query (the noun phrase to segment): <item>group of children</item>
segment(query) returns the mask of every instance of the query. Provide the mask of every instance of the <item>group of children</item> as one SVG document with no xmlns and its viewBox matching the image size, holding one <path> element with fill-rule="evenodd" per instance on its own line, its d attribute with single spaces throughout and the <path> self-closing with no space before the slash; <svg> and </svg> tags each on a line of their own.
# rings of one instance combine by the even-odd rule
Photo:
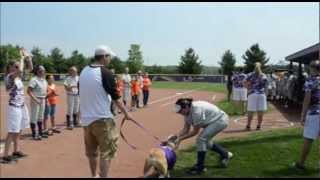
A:
<svg viewBox="0 0 320 180">
<path fill-rule="evenodd" d="M 147 107 L 149 98 L 150 91 L 150 87 L 152 83 L 147 72 L 145 72 L 142 76 L 142 74 L 141 70 L 136 74 L 138 75 L 134 75 L 130 76 L 129 74 L 122 75 L 120 74 L 116 75 L 116 85 L 118 93 L 123 99 L 124 106 L 125 105 L 127 105 L 128 99 L 128 94 L 132 95 L 131 96 L 131 100 L 130 111 L 135 111 L 137 107 L 138 108 L 141 108 L 140 103 L 140 98 L 142 93 L 143 97 L 143 107 Z M 113 108 L 113 113 L 116 114 L 115 110 Z"/>
</svg>

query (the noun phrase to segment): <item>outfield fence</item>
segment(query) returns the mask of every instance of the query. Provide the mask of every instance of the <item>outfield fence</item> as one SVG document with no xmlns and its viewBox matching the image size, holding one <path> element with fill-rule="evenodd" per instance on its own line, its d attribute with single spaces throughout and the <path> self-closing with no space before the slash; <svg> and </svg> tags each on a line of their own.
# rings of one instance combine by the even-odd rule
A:
<svg viewBox="0 0 320 180">
<path fill-rule="evenodd" d="M 149 78 L 153 81 L 161 81 L 180 82 L 204 82 L 219 83 L 223 83 L 227 82 L 227 77 L 223 75 L 203 75 L 185 74 L 149 74 Z M 47 73 L 48 76 L 49 74 L 54 76 L 55 81 L 62 81 L 69 75 L 67 74 L 57 74 Z M 26 74 L 22 77 L 24 81 L 28 81 L 32 76 L 32 74 Z M 3 81 L 5 76 L 4 73 L 0 73 L 0 81 Z M 133 75 L 137 75 L 135 74 L 130 74 Z"/>
</svg>

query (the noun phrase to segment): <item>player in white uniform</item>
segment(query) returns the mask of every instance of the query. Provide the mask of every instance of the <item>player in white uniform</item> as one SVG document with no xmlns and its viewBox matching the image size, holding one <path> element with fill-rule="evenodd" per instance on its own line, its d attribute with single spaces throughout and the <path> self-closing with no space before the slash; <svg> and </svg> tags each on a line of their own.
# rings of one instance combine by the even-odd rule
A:
<svg viewBox="0 0 320 180">
<path fill-rule="evenodd" d="M 68 104 L 66 119 L 67 125 L 67 129 L 72 130 L 74 125 L 74 127 L 80 127 L 79 120 L 78 121 L 79 105 L 79 100 L 80 102 L 79 95 L 78 87 L 79 85 L 79 77 L 77 74 L 77 68 L 73 66 L 69 70 L 69 75 L 71 75 L 67 77 L 64 83 L 64 85 L 67 95 L 67 106 Z M 71 122 L 71 117 L 72 115 L 73 123 L 71 123 Z"/>
<path fill-rule="evenodd" d="M 125 75 L 124 73 L 122 78 L 123 80 L 123 102 L 126 107 L 128 102 L 131 97 L 131 77 L 129 73 L 129 69 L 127 66 L 125 69 Z"/>
<path fill-rule="evenodd" d="M 35 69 L 34 74 L 36 75 L 29 81 L 28 90 L 28 95 L 31 97 L 30 102 L 31 114 L 30 118 L 31 122 L 30 124 L 32 133 L 32 136 L 34 140 L 41 140 L 41 138 L 48 138 L 48 135 L 44 134 L 43 131 L 42 125 L 44 120 L 45 102 L 46 102 L 47 90 L 48 85 L 46 80 L 45 77 L 45 69 L 42 65 L 38 65 Z M 38 127 L 38 135 L 36 135 L 36 123 Z"/>
<path fill-rule="evenodd" d="M 9 163 L 14 162 L 18 158 L 22 158 L 28 155 L 18 150 L 20 149 L 19 144 L 20 134 L 22 130 L 29 127 L 29 118 L 27 106 L 25 105 L 24 90 L 24 86 L 21 78 L 24 67 L 22 63 L 11 61 L 7 67 L 7 74 L 5 80 L 6 89 L 9 94 L 9 100 L 7 108 L 7 129 L 8 133 L 5 142 L 5 147 L 4 154 L 0 162 L 3 163 Z M 27 68 L 30 72 L 32 69 L 32 59 L 25 54 L 24 51 L 20 51 L 21 55 L 21 61 L 27 64 Z M 9 156 L 9 150 L 13 141 L 14 145 L 14 150 L 12 156 Z"/>
</svg>

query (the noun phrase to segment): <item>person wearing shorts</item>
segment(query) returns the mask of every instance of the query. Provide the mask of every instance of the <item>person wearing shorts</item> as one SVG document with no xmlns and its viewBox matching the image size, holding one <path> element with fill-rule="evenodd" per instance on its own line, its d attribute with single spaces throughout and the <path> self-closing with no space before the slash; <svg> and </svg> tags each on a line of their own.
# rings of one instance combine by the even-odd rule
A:
<svg viewBox="0 0 320 180">
<path fill-rule="evenodd" d="M 139 100 L 138 100 L 140 92 L 140 87 L 139 80 L 138 80 L 136 75 L 134 75 L 133 77 L 132 75 L 131 86 L 131 109 L 129 110 L 134 111 L 135 111 L 135 107 L 138 108 Z"/>
<path fill-rule="evenodd" d="M 140 108 L 140 99 L 144 99 L 142 98 L 141 97 L 142 92 L 141 91 L 143 87 L 143 77 L 142 72 L 140 69 L 137 74 L 137 80 L 139 84 L 140 87 L 139 88 L 140 91 L 137 96 L 137 108 Z"/>
<path fill-rule="evenodd" d="M 202 130 L 196 141 L 197 153 L 197 163 L 193 167 L 188 170 L 188 174 L 195 175 L 199 175 L 205 171 L 205 161 L 206 153 L 208 149 L 212 150 L 220 155 L 220 162 L 222 167 L 226 167 L 229 161 L 233 154 L 225 149 L 219 145 L 215 143 L 211 144 L 210 140 L 219 133 L 223 131 L 228 126 L 229 122 L 229 118 L 227 114 L 213 104 L 209 103 L 205 101 L 194 101 L 190 98 L 181 98 L 176 101 L 175 106 L 175 111 L 180 114 L 184 116 L 184 128 L 177 134 L 178 138 L 178 144 L 182 141 L 190 138 L 196 135 Z M 192 126 L 193 130 L 189 131 Z"/>
<path fill-rule="evenodd" d="M 248 119 L 247 123 L 246 130 L 250 130 L 251 128 L 251 122 L 253 118 L 253 113 L 257 111 L 258 117 L 258 123 L 256 129 L 256 130 L 260 130 L 262 125 L 263 117 L 264 112 L 267 110 L 267 101 L 266 94 L 268 83 L 266 75 L 261 71 L 261 65 L 258 61 L 255 65 L 255 71 L 249 74 L 248 75 L 246 79 L 246 85 L 248 88 L 248 101 L 247 105 Z"/>
<path fill-rule="evenodd" d="M 310 72 L 311 76 L 307 79 L 304 85 L 304 89 L 305 93 L 301 117 L 301 122 L 304 127 L 303 138 L 304 136 L 304 142 L 301 153 L 300 160 L 293 165 L 299 169 L 305 169 L 305 162 L 307 158 L 311 148 L 313 141 L 319 139 L 320 135 L 320 60 L 315 60 L 310 63 Z"/>
<path fill-rule="evenodd" d="M 79 109 L 79 98 L 78 87 L 79 77 L 77 74 L 77 69 L 75 66 L 71 66 L 69 70 L 69 76 L 65 79 L 64 84 L 65 89 L 67 94 L 67 112 L 66 117 L 67 129 L 72 130 L 74 126 L 75 127 L 80 127 L 80 124 L 78 119 Z M 71 123 L 71 116 L 72 118 L 72 122 L 74 123 Z"/>
<path fill-rule="evenodd" d="M 130 93 L 131 87 L 131 77 L 129 73 L 129 69 L 127 66 L 125 69 L 125 75 L 124 73 L 122 78 L 123 82 L 123 103 L 126 107 L 128 103 L 131 96 L 131 91 Z"/>
<path fill-rule="evenodd" d="M 47 135 L 53 135 L 53 133 L 60 133 L 61 131 L 57 129 L 56 125 L 55 124 L 55 117 L 56 107 L 58 99 L 57 96 L 58 96 L 56 88 L 56 85 L 52 82 L 54 82 L 54 77 L 53 75 L 49 75 L 46 77 L 47 83 L 48 81 L 47 99 L 45 109 L 45 114 L 44 127 L 44 131 L 43 133 Z M 51 129 L 48 129 L 47 126 L 47 122 L 49 119 L 50 117 L 51 123 Z"/>
<path fill-rule="evenodd" d="M 45 69 L 42 65 L 38 65 L 35 69 L 34 73 L 35 75 L 29 82 L 28 88 L 27 92 L 31 99 L 30 100 L 30 106 L 31 110 L 30 121 L 31 121 L 30 125 L 32 133 L 32 138 L 35 140 L 40 140 L 43 138 L 48 138 L 47 134 L 43 134 L 43 129 L 42 127 L 44 119 L 45 104 L 46 100 L 47 92 L 47 86 L 48 88 L 47 82 L 45 78 Z M 36 123 L 38 127 L 38 135 L 36 135 Z"/>
<path fill-rule="evenodd" d="M 113 101 L 124 114 L 126 119 L 132 119 L 120 101 L 120 97 L 117 92 L 116 83 L 114 77 L 110 71 L 104 67 L 110 63 L 111 57 L 115 55 L 107 46 L 99 46 L 95 51 L 94 61 L 89 65 L 84 68 L 80 74 L 79 83 L 80 103 L 80 117 L 84 130 L 84 140 L 86 156 L 88 157 L 92 177 L 107 177 L 111 161 L 115 157 L 118 146 L 118 136 L 114 116 L 111 111 L 111 101 Z M 98 155 L 100 156 L 99 168 L 101 173 L 97 174 Z"/>
<path fill-rule="evenodd" d="M 20 67 L 22 65 L 18 62 L 10 61 L 7 66 L 7 74 L 5 80 L 6 91 L 9 92 L 9 99 L 7 109 L 7 131 L 8 133 L 5 142 L 4 156 L 0 159 L 2 163 L 6 163 L 8 164 L 13 162 L 19 158 L 22 158 L 28 156 L 20 150 L 19 144 L 20 134 L 22 130 L 29 127 L 29 121 L 30 121 L 27 107 L 25 104 L 24 86 L 21 78 L 22 74 Z M 10 147 L 13 141 L 14 146 L 14 150 L 11 156 L 9 154 Z M 30 67 L 32 68 L 32 63 Z M 24 56 L 21 57 L 24 58 Z"/>
<path fill-rule="evenodd" d="M 245 83 L 246 76 L 243 72 L 243 68 L 240 68 L 238 73 L 235 73 L 232 78 L 233 90 L 232 95 L 233 95 L 232 99 L 233 99 L 238 107 L 240 107 L 240 110 L 243 115 L 245 114 L 245 109 L 247 98 L 247 90 L 245 86 L 244 85 L 244 81 Z"/>
</svg>

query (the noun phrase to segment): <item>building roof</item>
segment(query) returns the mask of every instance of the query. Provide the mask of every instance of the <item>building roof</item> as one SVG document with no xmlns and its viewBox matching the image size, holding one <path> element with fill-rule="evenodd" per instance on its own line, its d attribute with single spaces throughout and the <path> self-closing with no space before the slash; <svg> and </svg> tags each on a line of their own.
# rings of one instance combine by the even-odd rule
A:
<svg viewBox="0 0 320 180">
<path fill-rule="evenodd" d="M 311 46 L 307 48 L 301 50 L 290 55 L 286 57 L 285 56 L 285 60 L 295 62 L 300 62 L 304 64 L 309 64 L 310 61 L 314 60 L 319 59 L 320 49 L 320 43 L 318 43 L 316 44 Z"/>
</svg>

